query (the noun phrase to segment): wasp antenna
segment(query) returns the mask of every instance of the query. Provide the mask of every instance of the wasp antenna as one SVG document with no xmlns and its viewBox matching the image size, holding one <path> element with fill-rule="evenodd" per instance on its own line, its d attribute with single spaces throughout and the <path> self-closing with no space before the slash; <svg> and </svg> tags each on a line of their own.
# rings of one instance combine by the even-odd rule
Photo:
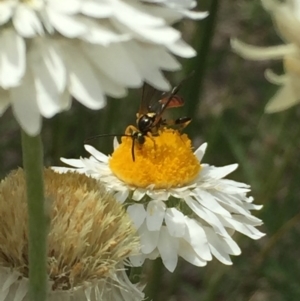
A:
<svg viewBox="0 0 300 301">
<path fill-rule="evenodd" d="M 134 151 L 135 137 L 132 137 L 132 146 L 131 150 L 133 162 L 135 162 L 135 155 Z"/>
<path fill-rule="evenodd" d="M 97 139 L 97 138 L 106 137 L 131 137 L 131 135 L 121 134 L 102 134 L 94 136 L 88 138 L 83 141 L 86 142 Z"/>
<path fill-rule="evenodd" d="M 184 82 L 193 76 L 194 76 L 195 72 L 195 70 L 194 70 L 190 72 L 191 73 L 187 75 L 178 85 L 173 88 L 172 92 L 173 96 L 175 94 L 177 94 L 181 87 Z"/>
</svg>

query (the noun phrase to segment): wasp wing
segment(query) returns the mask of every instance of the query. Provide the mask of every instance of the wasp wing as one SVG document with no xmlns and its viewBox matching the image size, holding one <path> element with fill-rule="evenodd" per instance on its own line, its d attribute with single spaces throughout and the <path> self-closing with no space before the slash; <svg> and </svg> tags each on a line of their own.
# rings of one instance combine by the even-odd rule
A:
<svg viewBox="0 0 300 301">
<path fill-rule="evenodd" d="M 165 96 L 159 100 L 159 102 L 162 106 L 167 105 L 167 108 L 173 108 L 180 107 L 184 105 L 184 100 L 181 96 L 177 95 L 171 95 L 171 98 L 169 99 L 170 95 L 169 97 Z"/>
<path fill-rule="evenodd" d="M 150 112 L 156 112 L 155 103 L 155 99 L 157 103 L 157 100 L 160 98 L 161 92 L 146 83 L 144 83 L 142 91 L 142 96 L 138 113 L 138 117 L 145 115 Z"/>
<path fill-rule="evenodd" d="M 163 113 L 167 108 L 171 108 L 183 106 L 184 105 L 184 101 L 182 97 L 178 96 L 177 94 L 181 87 L 184 82 L 192 76 L 194 75 L 194 71 L 193 71 L 186 77 L 166 95 L 162 95 L 165 96 L 158 101 L 161 105 L 161 106 L 159 111 L 156 111 L 156 119 L 153 125 L 154 126 L 155 126 L 161 122 Z"/>
</svg>

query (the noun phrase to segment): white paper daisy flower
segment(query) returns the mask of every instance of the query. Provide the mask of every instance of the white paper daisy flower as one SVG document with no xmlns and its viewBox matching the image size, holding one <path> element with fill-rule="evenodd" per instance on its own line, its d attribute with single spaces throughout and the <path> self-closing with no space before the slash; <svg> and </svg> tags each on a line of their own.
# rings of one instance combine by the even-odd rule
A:
<svg viewBox="0 0 300 301">
<path fill-rule="evenodd" d="M 230 255 L 239 255 L 241 250 L 232 238 L 233 233 L 237 231 L 253 239 L 258 239 L 265 235 L 255 228 L 263 222 L 251 214 L 251 210 L 258 210 L 262 207 L 252 204 L 254 198 L 246 196 L 250 189 L 249 185 L 223 178 L 237 168 L 237 164 L 220 167 L 216 167 L 201 163 L 207 144 L 203 144 L 193 153 L 191 149 L 191 142 L 186 135 L 182 135 L 176 131 L 165 129 L 157 137 L 147 138 L 145 143 L 141 147 L 135 146 L 135 161 L 133 161 L 131 151 L 132 137 L 123 137 L 121 145 L 115 144 L 115 150 L 110 158 L 89 145 L 85 145 L 85 149 L 93 156 L 89 158 L 71 159 L 62 159 L 63 162 L 76 168 L 77 172 L 83 173 L 98 179 L 106 186 L 108 190 L 114 192 L 116 199 L 123 203 L 134 222 L 141 239 L 141 256 L 132 257 L 133 264 L 141 265 L 146 257 L 151 259 L 161 256 L 163 263 L 169 271 L 174 271 L 178 260 L 178 256 L 197 266 L 203 266 L 214 257 L 225 264 L 231 264 Z M 75 169 L 57 167 L 59 172 Z"/>
<path fill-rule="evenodd" d="M 195 51 L 181 39 L 181 33 L 170 25 L 184 17 L 199 19 L 204 18 L 208 13 L 189 11 L 197 3 L 191 0 L 181 1 L 168 0 L 162 1 L 118 0 L 70 0 L 66 1 L 52 0 L 33 0 L 29 1 L 13 0 L 1 0 L 0 8 L 0 115 L 11 105 L 16 118 L 24 130 L 31 135 L 36 135 L 41 129 L 41 116 L 49 118 L 71 106 L 71 96 L 90 109 L 100 109 L 106 104 L 106 95 L 114 97 L 124 97 L 128 87 L 133 88 L 141 86 L 142 82 L 146 81 L 157 88 L 164 90 L 169 89 L 169 84 L 160 70 L 174 71 L 180 68 L 180 64 L 170 53 L 183 57 L 191 57 L 195 55 Z"/>
<path fill-rule="evenodd" d="M 140 301 L 144 299 L 144 295 L 139 284 L 132 284 L 126 274 L 124 263 L 129 255 L 137 253 L 139 244 L 134 227 L 130 218 L 124 209 L 103 187 L 98 181 L 82 174 L 72 173 L 59 174 L 49 169 L 44 171 L 45 191 L 50 222 L 48 237 L 47 267 L 48 277 L 48 288 L 47 301 L 66 301 L 70 300 L 91 301 Z M 24 171 L 20 169 L 10 173 L 0 184 L 0 301 L 29 301 L 29 296 L 28 276 L 29 272 L 28 259 L 28 222 L 25 178 Z"/>
<path fill-rule="evenodd" d="M 274 74 L 271 70 L 267 69 L 265 75 L 268 81 L 281 87 L 280 88 L 267 104 L 264 110 L 268 113 L 273 113 L 285 110 L 299 103 L 300 101 L 300 87 L 299 83 L 300 79 L 300 33 L 299 29 L 300 23 L 300 0 L 285 0 L 281 2 L 276 0 L 261 0 L 264 7 L 271 15 L 273 19 L 275 27 L 279 35 L 285 43 L 277 46 L 263 47 L 249 45 L 234 38 L 231 42 L 233 50 L 246 59 L 257 60 L 282 60 L 284 68 L 285 74 L 281 75 Z"/>
</svg>

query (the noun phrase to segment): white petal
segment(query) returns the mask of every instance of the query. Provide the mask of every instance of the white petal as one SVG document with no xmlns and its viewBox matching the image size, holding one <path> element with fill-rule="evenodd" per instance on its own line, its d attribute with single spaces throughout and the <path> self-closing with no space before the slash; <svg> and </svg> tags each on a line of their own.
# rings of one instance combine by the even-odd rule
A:
<svg viewBox="0 0 300 301">
<path fill-rule="evenodd" d="M 26 295 L 28 291 L 28 280 L 23 278 L 22 278 L 18 284 L 18 288 L 17 289 L 14 297 L 14 301 L 23 301 L 23 300 Z"/>
<path fill-rule="evenodd" d="M 17 7 L 13 18 L 13 22 L 14 26 L 19 34 L 24 37 L 29 38 L 33 37 L 37 35 L 42 35 L 44 31 L 43 28 L 42 24 L 40 20 L 37 16 L 34 10 L 30 9 L 27 5 L 20 3 Z"/>
<path fill-rule="evenodd" d="M 40 111 L 44 117 L 51 118 L 57 113 L 63 110 L 64 103 L 60 103 L 61 98 L 60 95 L 64 90 L 66 82 L 66 71 L 64 67 L 63 63 L 57 55 L 53 48 L 47 43 L 44 45 L 40 43 L 35 43 L 34 47 L 32 47 L 29 53 L 29 57 L 34 78 L 37 96 L 38 106 L 39 104 Z"/>
<path fill-rule="evenodd" d="M 167 7 L 163 7 L 162 5 L 153 5 L 147 7 L 147 12 L 148 12 L 153 15 L 162 18 L 166 21 L 167 24 L 173 24 L 176 22 L 180 21 L 182 18 L 182 12 L 180 12 L 177 10 L 171 9 Z M 164 1 L 152 1 L 150 2 L 159 3 Z M 149 2 L 151 1 L 146 1 Z"/>
<path fill-rule="evenodd" d="M 258 218 L 252 215 L 243 216 L 239 214 L 235 214 L 231 216 L 237 221 L 245 224 L 251 226 L 258 226 L 263 224 L 261 219 Z"/>
<path fill-rule="evenodd" d="M 219 218 L 221 217 L 215 215 L 214 213 L 201 206 L 197 201 L 190 197 L 186 197 L 185 200 L 187 204 L 195 214 L 196 214 L 205 221 L 212 226 L 217 233 L 224 236 L 224 237 L 228 237 L 229 236 Z"/>
<path fill-rule="evenodd" d="M 211 167 L 210 172 L 209 170 L 209 175 L 210 177 L 215 179 L 219 179 L 223 178 L 237 169 L 238 165 L 239 164 L 233 164 L 229 165 L 221 167 Z"/>
<path fill-rule="evenodd" d="M 116 98 L 122 98 L 126 96 L 127 94 L 127 89 L 123 87 L 125 86 L 123 85 L 117 84 L 115 80 L 108 77 L 99 70 L 96 70 L 96 74 L 97 78 L 101 84 L 103 91 L 106 95 Z"/>
<path fill-rule="evenodd" d="M 147 258 L 151 260 L 155 260 L 156 258 L 160 257 L 160 256 L 159 252 L 157 248 L 155 248 L 151 253 L 147 254 Z"/>
<path fill-rule="evenodd" d="M 18 36 L 16 32 L 10 28 L 6 30 L 1 30 L 0 37 L 0 85 L 5 89 L 19 85 L 21 80 L 24 75 L 25 71 L 25 54 L 26 50 L 25 47 L 25 43 L 22 37 Z"/>
<path fill-rule="evenodd" d="M 86 20 L 85 22 L 86 26 L 90 29 L 80 38 L 84 41 L 88 42 L 88 44 L 98 44 L 106 47 L 114 43 L 127 41 L 131 39 L 130 35 L 125 33 L 125 34 L 120 33 L 115 31 L 117 30 L 107 24 L 104 26 L 91 20 Z M 95 57 L 99 58 L 99 54 Z M 89 45 L 87 46 L 91 46 L 93 45 Z"/>
<path fill-rule="evenodd" d="M 0 297 L 1 299 L 0 300 L 3 301 L 8 300 L 6 299 L 10 291 L 9 287 L 8 289 L 4 290 L 2 289 L 0 293 Z"/>
<path fill-rule="evenodd" d="M 60 95 L 59 100 L 60 108 L 63 112 L 65 110 L 69 110 L 71 107 L 72 102 L 72 98 L 68 90 L 66 88 Z"/>
<path fill-rule="evenodd" d="M 227 185 L 232 187 L 233 188 L 242 188 L 243 192 L 239 193 L 241 194 L 239 195 L 245 197 L 245 201 L 247 198 L 244 196 L 247 194 L 243 193 L 246 192 L 250 191 L 250 185 L 246 184 L 247 183 L 238 182 L 233 180 L 227 179 L 222 179 L 218 182 L 221 183 L 225 183 Z M 253 201 L 253 197 L 251 201 L 248 202 L 252 202 Z M 247 189 L 244 189 L 245 188 Z"/>
<path fill-rule="evenodd" d="M 121 190 L 114 194 L 114 196 L 119 203 L 123 204 L 126 200 L 128 197 L 129 193 L 128 189 L 124 189 L 126 190 Z"/>
<path fill-rule="evenodd" d="M 218 190 L 224 193 L 231 194 L 243 194 L 249 192 L 250 190 L 249 186 L 246 184 L 230 180 L 227 179 L 223 179 L 218 182 L 217 190 Z"/>
<path fill-rule="evenodd" d="M 179 70 L 181 66 L 179 62 L 166 50 L 164 46 L 154 45 L 150 44 L 146 45 L 142 43 L 136 43 L 136 51 L 138 51 L 142 53 L 147 54 L 147 59 L 159 69 L 161 69 L 169 71 L 174 71 Z"/>
<path fill-rule="evenodd" d="M 271 0 L 261 0 L 262 5 L 264 9 L 271 12 L 275 9 L 276 9 L 277 5 L 277 3 L 275 1 Z M 289 2 L 292 3 L 292 1 Z"/>
<path fill-rule="evenodd" d="M 147 45 L 147 56 L 148 60 L 152 62 L 157 68 L 169 71 L 175 71 L 180 69 L 181 67 L 180 63 L 175 59 L 175 57 L 168 53 L 164 46 L 154 45 L 149 44 L 151 45 Z"/>
<path fill-rule="evenodd" d="M 151 28 L 143 27 L 145 28 L 134 27 L 134 32 L 137 38 L 145 42 L 147 42 L 164 45 L 167 46 L 172 43 L 176 43 L 176 42 L 181 36 L 180 32 L 171 27 Z"/>
<path fill-rule="evenodd" d="M 209 14 L 208 12 L 204 12 L 192 11 L 185 10 L 183 13 L 185 17 L 195 20 L 200 20 L 206 18 Z"/>
<path fill-rule="evenodd" d="M 197 53 L 196 52 L 193 48 L 182 40 L 181 39 L 171 44 L 167 44 L 166 46 L 169 50 L 170 51 L 176 55 L 185 58 L 190 58 L 196 56 Z"/>
<path fill-rule="evenodd" d="M 54 35 L 56 31 L 49 18 L 49 16 L 46 10 L 44 9 L 43 9 L 39 11 L 39 15 L 46 32 L 50 34 L 50 35 Z"/>
<path fill-rule="evenodd" d="M 193 0 L 147 0 L 153 2 L 158 2 L 162 1 L 164 4 L 165 5 L 173 9 L 181 10 L 184 9 L 192 9 L 196 7 L 197 5 L 197 1 Z"/>
<path fill-rule="evenodd" d="M 160 232 L 158 245 L 157 247 L 161 256 L 164 266 L 171 272 L 173 272 L 177 266 L 178 258 L 177 252 L 178 248 L 178 241 L 175 237 L 171 237 L 166 228 L 167 227 L 162 227 L 161 231 Z"/>
<path fill-rule="evenodd" d="M 91 154 L 94 158 L 101 162 L 106 162 L 104 163 L 108 162 L 108 157 L 102 153 L 97 150 L 97 149 L 90 145 L 85 144 L 84 146 L 85 150 Z"/>
<path fill-rule="evenodd" d="M 204 229 L 207 235 L 207 237 L 209 241 L 209 247 L 213 255 L 221 262 L 226 265 L 230 265 L 233 263 L 232 262 L 228 253 L 227 251 L 226 253 L 226 248 L 224 248 L 224 244 L 221 237 L 217 235 L 216 234 L 213 230 L 207 227 L 204 228 Z"/>
<path fill-rule="evenodd" d="M 22 85 L 19 86 L 10 90 L 10 93 L 12 101 L 12 107 L 15 117 L 22 127 L 29 135 L 34 136 L 40 132 L 42 120 L 36 100 L 36 94 L 32 77 L 28 75 L 25 75 L 22 82 Z"/>
<path fill-rule="evenodd" d="M 85 297 L 87 301 L 91 301 L 91 297 L 92 287 L 87 287 L 84 291 Z"/>
<path fill-rule="evenodd" d="M 216 200 L 213 195 L 199 188 L 196 188 L 196 189 L 192 191 L 195 192 L 195 197 L 199 202 L 200 204 L 213 212 L 219 214 L 226 216 L 231 217 L 231 214 L 219 204 Z"/>
<path fill-rule="evenodd" d="M 141 254 L 137 255 L 131 256 L 129 258 L 131 263 L 132 263 L 133 266 L 137 267 L 142 266 L 145 260 L 145 255 Z"/>
<path fill-rule="evenodd" d="M 222 205 L 225 208 L 230 212 L 232 213 L 236 213 L 244 215 L 251 215 L 250 208 L 245 209 L 245 204 L 244 204 L 241 202 L 240 201 L 237 203 L 235 198 L 231 195 L 227 195 L 222 193 L 216 192 L 212 192 L 212 193 L 218 200 Z"/>
<path fill-rule="evenodd" d="M 272 83 L 276 85 L 283 85 L 287 83 L 288 78 L 286 74 L 279 75 L 274 72 L 274 71 L 270 69 L 266 69 L 264 74 L 266 79 L 271 83 Z"/>
<path fill-rule="evenodd" d="M 224 218 L 220 217 L 220 220 L 221 218 L 223 224 L 227 227 L 235 230 L 253 239 L 258 239 L 264 236 L 265 235 L 252 226 L 249 226 L 243 223 L 237 221 L 232 218 Z"/>
<path fill-rule="evenodd" d="M 42 43 L 43 58 L 45 62 L 44 62 L 50 74 L 53 81 L 54 81 L 58 91 L 61 92 L 65 90 L 67 80 L 66 75 L 66 68 L 62 59 L 62 55 L 58 45 L 54 43 L 46 41 L 44 39 L 42 40 L 38 40 L 40 44 Z"/>
<path fill-rule="evenodd" d="M 52 26 L 60 33 L 64 36 L 68 38 L 74 38 L 78 37 L 82 35 L 88 30 L 86 26 L 79 17 L 75 16 L 68 16 L 64 14 L 60 14 L 60 13 L 48 7 L 47 11 L 47 15 Z"/>
<path fill-rule="evenodd" d="M 140 27 L 156 27 L 164 25 L 165 23 L 164 19 L 151 15 L 147 13 L 146 5 L 143 5 L 138 2 L 132 2 L 128 3 L 124 1 L 115 0 L 111 2 L 113 6 L 113 13 L 116 19 L 123 24 L 133 28 Z"/>
<path fill-rule="evenodd" d="M 176 237 L 181 237 L 184 235 L 185 231 L 186 224 L 185 223 L 185 219 L 183 213 L 178 210 L 175 208 L 167 208 L 165 216 L 165 222 L 168 230 L 171 236 Z"/>
<path fill-rule="evenodd" d="M 265 236 L 266 234 L 261 232 L 253 226 L 249 225 L 247 225 L 248 228 L 252 234 L 252 237 L 250 238 L 255 237 L 252 239 L 259 239 Z"/>
<path fill-rule="evenodd" d="M 204 260 L 208 261 L 212 259 L 212 257 L 209 248 L 206 235 L 201 224 L 199 224 L 196 220 L 192 219 L 186 217 L 186 230 L 184 238 L 191 245 L 198 256 Z"/>
<path fill-rule="evenodd" d="M 241 254 L 241 250 L 237 243 L 230 237 L 226 238 L 223 237 L 216 234 L 211 228 L 207 227 L 203 227 L 204 230 L 206 234 L 208 241 L 210 249 L 214 248 L 220 250 L 221 250 L 225 253 L 231 255 L 236 255 L 236 256 Z"/>
<path fill-rule="evenodd" d="M 111 45 L 107 47 L 92 45 L 87 45 L 84 47 L 84 51 L 92 61 L 94 65 L 98 68 L 110 78 L 119 84 L 134 88 L 138 87 L 142 85 L 142 79 L 132 59 L 134 55 L 133 53 L 128 55 L 124 49 L 121 43 L 111 44 Z"/>
<path fill-rule="evenodd" d="M 139 201 L 145 196 L 146 192 L 146 190 L 141 188 L 137 189 L 136 189 L 133 194 L 132 197 L 133 200 L 135 201 Z"/>
<path fill-rule="evenodd" d="M 112 8 L 111 4 L 108 2 L 101 1 L 101 2 L 93 0 L 86 0 L 82 2 L 81 8 L 81 12 L 85 15 L 90 16 L 96 18 L 106 18 L 111 16 L 113 11 Z"/>
<path fill-rule="evenodd" d="M 162 225 L 164 219 L 166 206 L 164 202 L 162 201 L 158 201 L 152 200 L 154 201 L 150 201 L 147 207 L 147 227 L 149 231 L 159 231 Z"/>
<path fill-rule="evenodd" d="M 51 169 L 56 172 L 60 174 L 66 173 L 69 172 L 83 173 L 79 171 L 81 170 L 79 169 L 78 169 L 63 167 L 51 166 Z"/>
<path fill-rule="evenodd" d="M 59 12 L 64 14 L 68 14 L 72 15 L 80 12 L 81 6 L 82 6 L 82 2 L 86 2 L 85 1 L 79 0 L 70 0 L 66 1 L 56 0 L 52 0 L 48 1 L 48 6 L 52 9 Z"/>
<path fill-rule="evenodd" d="M 143 224 L 139 229 L 138 231 L 140 236 L 141 248 L 142 253 L 147 254 L 149 254 L 154 251 L 154 250 L 157 246 L 160 231 L 148 231 L 146 224 L 147 223 L 143 223 Z"/>
<path fill-rule="evenodd" d="M 280 36 L 286 41 L 292 42 L 299 47 L 300 43 L 299 36 L 297 30 L 299 27 L 300 22 L 298 12 L 299 14 L 298 5 L 294 5 L 299 1 L 297 0 L 290 0 L 292 1 L 287 1 L 280 3 L 274 2 L 274 10 L 271 12 L 274 18 L 274 22 L 278 31 Z"/>
<path fill-rule="evenodd" d="M 259 47 L 247 44 L 242 42 L 237 39 L 232 39 L 231 42 L 231 46 L 235 52 L 242 56 L 244 58 L 254 60 L 280 59 L 284 56 L 290 54 L 294 54 L 298 51 L 296 46 L 292 44 L 275 46 L 267 47 Z"/>
<path fill-rule="evenodd" d="M 248 204 L 246 204 L 245 207 L 246 209 L 251 210 L 261 210 L 263 207 L 263 205 Z"/>
<path fill-rule="evenodd" d="M 124 43 L 126 50 L 131 57 L 135 64 L 138 71 L 142 78 L 152 86 L 157 89 L 163 91 L 169 91 L 171 87 L 170 86 L 169 82 L 165 79 L 163 75 L 158 69 L 154 62 L 150 62 L 144 58 L 148 56 L 148 49 L 147 51 L 148 46 L 134 41 L 129 41 L 131 42 Z"/>
<path fill-rule="evenodd" d="M 224 244 L 223 245 L 224 248 L 228 254 L 232 255 L 236 255 L 236 256 L 241 254 L 241 250 L 237 243 L 230 237 L 228 238 L 221 237 L 221 241 L 222 240 Z"/>
<path fill-rule="evenodd" d="M 0 25 L 5 24 L 11 17 L 12 16 L 14 7 L 16 3 L 15 2 L 1 1 L 0 4 Z"/>
<path fill-rule="evenodd" d="M 152 190 L 152 188 L 149 188 L 149 190 L 147 190 L 147 194 L 151 199 L 155 200 L 166 201 L 168 200 L 170 196 L 170 192 L 166 190 Z"/>
<path fill-rule="evenodd" d="M 141 17 L 144 15 L 133 11 L 129 13 L 136 13 L 136 15 L 129 18 L 128 17 L 124 18 L 124 12 L 119 7 L 113 12 L 116 13 L 116 18 L 112 19 L 114 26 L 122 32 L 128 33 L 137 39 L 142 41 L 147 42 L 165 45 L 176 42 L 181 36 L 180 32 L 173 28 L 165 25 L 165 20 L 156 16 L 148 14 L 144 14 L 145 17 Z M 133 7 L 132 2 L 131 4 L 131 10 Z"/>
<path fill-rule="evenodd" d="M 188 262 L 196 266 L 202 267 L 206 265 L 207 263 L 206 261 L 200 258 L 192 247 L 189 243 L 182 239 L 181 238 L 179 242 L 180 242 L 178 251 L 178 255 Z"/>
<path fill-rule="evenodd" d="M 82 161 L 81 159 L 72 159 L 62 158 L 61 156 L 60 160 L 64 163 L 73 167 L 80 168 L 84 168 L 85 166 Z"/>
<path fill-rule="evenodd" d="M 100 83 L 98 82 L 97 77 L 92 67 L 89 62 L 85 59 L 83 55 L 78 49 L 78 45 L 72 45 L 68 44 L 64 45 L 64 50 L 63 54 L 69 73 L 69 89 L 71 94 L 80 102 L 87 107 L 91 109 L 99 109 L 104 107 L 106 103 L 106 100 L 100 87 Z"/>
<path fill-rule="evenodd" d="M 201 162 L 204 155 L 207 147 L 207 143 L 203 143 L 194 153 L 197 158 L 199 161 L 200 162 Z"/>
<path fill-rule="evenodd" d="M 117 137 L 114 137 L 113 142 L 113 148 L 115 151 L 120 144 L 117 139 Z"/>
<path fill-rule="evenodd" d="M 147 215 L 147 213 L 144 207 L 144 205 L 140 204 L 136 204 L 128 206 L 127 211 L 127 212 L 133 221 L 136 228 L 137 229 L 141 228 L 140 227 L 143 223 Z"/>
<path fill-rule="evenodd" d="M 268 113 L 275 113 L 280 111 L 285 110 L 295 105 L 300 103 L 300 93 L 293 87 L 292 80 L 291 76 L 288 75 L 286 84 L 276 92 L 276 93 L 269 101 L 265 108 L 265 112 Z"/>
<path fill-rule="evenodd" d="M 17 273 L 10 273 L 6 276 L 8 276 L 4 282 L 2 287 L 2 291 L 4 291 L 10 288 L 10 286 L 14 284 L 17 280 L 19 276 Z"/>
</svg>

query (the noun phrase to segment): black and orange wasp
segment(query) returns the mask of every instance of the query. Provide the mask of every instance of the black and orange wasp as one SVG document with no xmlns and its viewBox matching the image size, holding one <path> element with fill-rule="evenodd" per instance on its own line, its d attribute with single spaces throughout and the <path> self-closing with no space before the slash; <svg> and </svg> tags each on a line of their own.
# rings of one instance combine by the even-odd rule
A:
<svg viewBox="0 0 300 301">
<path fill-rule="evenodd" d="M 140 147 L 145 143 L 147 137 L 154 139 L 151 137 L 159 135 L 159 130 L 164 127 L 167 127 L 181 130 L 187 126 L 191 122 L 191 118 L 187 117 L 181 117 L 177 119 L 164 119 L 163 115 L 166 109 L 180 107 L 184 105 L 184 99 L 177 94 L 182 84 L 189 76 L 183 80 L 169 92 L 165 93 L 162 93 L 148 84 L 146 83 L 143 85 L 142 96 L 138 113 L 136 115 L 136 126 L 131 125 L 127 127 L 125 134 L 107 134 L 97 135 L 85 140 L 88 141 L 101 137 L 109 136 L 124 137 L 132 137 L 132 145 L 131 152 L 133 161 L 135 161 L 135 155 L 134 149 L 136 141 Z M 159 92 L 160 96 L 157 96 Z"/>
</svg>

